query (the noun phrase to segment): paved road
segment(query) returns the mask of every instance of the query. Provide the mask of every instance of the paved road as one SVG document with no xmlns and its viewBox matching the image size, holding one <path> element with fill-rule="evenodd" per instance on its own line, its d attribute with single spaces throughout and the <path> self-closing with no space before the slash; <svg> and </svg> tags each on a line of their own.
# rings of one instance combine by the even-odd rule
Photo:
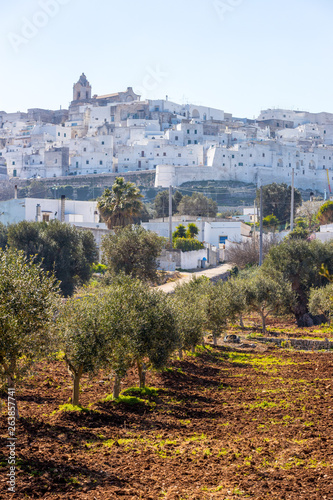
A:
<svg viewBox="0 0 333 500">
<path fill-rule="evenodd" d="M 228 271 L 232 269 L 233 266 L 229 264 L 224 264 L 214 268 L 212 268 L 205 270 L 192 273 L 182 273 L 182 278 L 174 282 L 170 282 L 160 286 L 156 288 L 163 291 L 166 293 L 172 293 L 177 284 L 181 284 L 190 281 L 194 276 L 196 277 L 205 276 L 211 279 L 222 275 Z"/>
</svg>

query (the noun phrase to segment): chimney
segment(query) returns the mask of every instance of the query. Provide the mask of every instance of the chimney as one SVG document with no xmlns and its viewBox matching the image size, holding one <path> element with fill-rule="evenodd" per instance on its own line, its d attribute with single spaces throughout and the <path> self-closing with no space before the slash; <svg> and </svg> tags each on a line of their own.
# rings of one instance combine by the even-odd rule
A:
<svg viewBox="0 0 333 500">
<path fill-rule="evenodd" d="M 65 222 L 65 195 L 62 195 L 61 198 L 61 207 L 60 218 L 61 222 Z"/>
<path fill-rule="evenodd" d="M 14 199 L 17 199 L 18 197 L 18 189 L 16 184 L 14 187 Z"/>
<path fill-rule="evenodd" d="M 36 206 L 36 222 L 41 222 L 41 206 L 42 205 L 38 204 Z"/>
</svg>

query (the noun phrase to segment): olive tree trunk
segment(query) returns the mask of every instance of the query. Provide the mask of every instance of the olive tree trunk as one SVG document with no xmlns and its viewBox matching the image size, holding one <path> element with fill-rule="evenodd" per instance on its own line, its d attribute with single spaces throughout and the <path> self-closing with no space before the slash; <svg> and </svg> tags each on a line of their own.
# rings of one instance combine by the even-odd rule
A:
<svg viewBox="0 0 333 500">
<path fill-rule="evenodd" d="M 266 328 L 266 317 L 263 312 L 259 313 L 261 314 L 262 322 L 262 330 L 265 335 L 267 333 Z"/>
<path fill-rule="evenodd" d="M 138 372 L 139 376 L 140 385 L 140 389 L 144 389 L 146 385 L 146 368 L 145 364 L 139 361 L 137 361 Z"/>
<path fill-rule="evenodd" d="M 83 368 L 81 365 L 76 371 L 72 365 L 68 365 L 68 370 L 73 380 L 72 404 L 74 406 L 78 406 L 79 404 L 80 383 L 80 380 L 82 376 L 83 372 Z"/>
<path fill-rule="evenodd" d="M 178 353 L 179 359 L 182 360 L 183 358 L 183 350 L 180 348 L 179 347 Z"/>
<path fill-rule="evenodd" d="M 121 385 L 121 378 L 116 372 L 115 377 L 113 389 L 113 398 L 116 399 L 119 397 Z"/>
</svg>

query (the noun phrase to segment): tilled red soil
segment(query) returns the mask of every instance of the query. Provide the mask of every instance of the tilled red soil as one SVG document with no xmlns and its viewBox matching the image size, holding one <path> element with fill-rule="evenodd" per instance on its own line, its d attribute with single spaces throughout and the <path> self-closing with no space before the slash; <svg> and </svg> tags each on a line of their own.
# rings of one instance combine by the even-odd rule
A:
<svg viewBox="0 0 333 500">
<path fill-rule="evenodd" d="M 92 403 L 89 411 L 73 412 L 55 411 L 71 397 L 71 382 L 62 361 L 39 365 L 33 377 L 26 379 L 17 394 L 21 417 L 17 426 L 17 470 L 16 493 L 7 492 L 7 420 L 3 410 L 1 429 L 1 498 L 36 499 L 142 499 L 146 500 L 217 499 L 269 499 L 328 500 L 333 498 L 333 358 L 331 353 L 308 353 L 269 349 L 263 345 L 251 350 L 200 349 L 196 356 L 188 356 L 182 361 L 173 361 L 167 371 L 147 375 L 147 385 L 162 389 L 157 394 L 136 405 L 101 401 L 111 390 L 110 381 L 102 373 L 92 380 L 86 377 L 82 381 L 81 405 L 85 407 Z M 131 371 L 122 388 L 138 384 L 136 374 Z"/>
</svg>

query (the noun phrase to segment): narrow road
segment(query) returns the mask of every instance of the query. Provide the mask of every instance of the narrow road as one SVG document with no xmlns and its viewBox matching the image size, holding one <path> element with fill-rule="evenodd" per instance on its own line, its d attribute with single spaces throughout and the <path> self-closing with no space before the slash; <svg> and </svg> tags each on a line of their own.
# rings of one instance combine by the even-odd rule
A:
<svg viewBox="0 0 333 500">
<path fill-rule="evenodd" d="M 191 281 L 192 277 L 196 277 L 205 276 L 211 279 L 221 276 L 232 269 L 233 266 L 229 264 L 222 264 L 220 266 L 192 273 L 182 273 L 182 278 L 174 282 L 170 282 L 155 288 L 165 292 L 166 293 L 172 293 L 177 285 L 185 283 Z"/>
</svg>

